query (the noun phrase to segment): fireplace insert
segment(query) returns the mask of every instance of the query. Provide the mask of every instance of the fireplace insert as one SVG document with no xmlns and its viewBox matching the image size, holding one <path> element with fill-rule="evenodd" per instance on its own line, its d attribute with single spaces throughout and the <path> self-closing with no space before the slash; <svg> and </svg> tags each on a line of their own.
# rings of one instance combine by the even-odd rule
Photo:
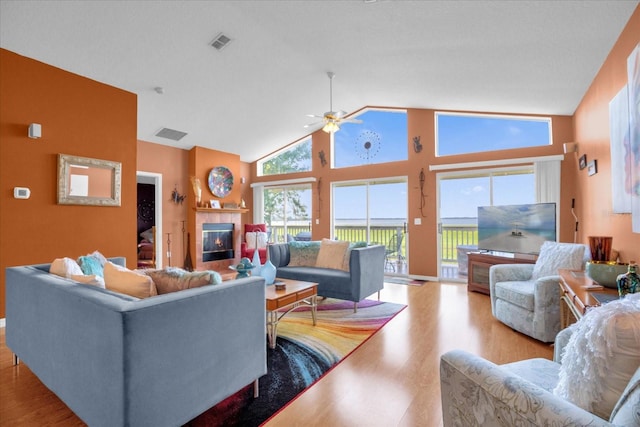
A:
<svg viewBox="0 0 640 427">
<path fill-rule="evenodd" d="M 234 228 L 234 223 L 204 223 L 202 227 L 202 258 L 203 262 L 231 259 L 235 257 L 233 244 Z"/>
</svg>

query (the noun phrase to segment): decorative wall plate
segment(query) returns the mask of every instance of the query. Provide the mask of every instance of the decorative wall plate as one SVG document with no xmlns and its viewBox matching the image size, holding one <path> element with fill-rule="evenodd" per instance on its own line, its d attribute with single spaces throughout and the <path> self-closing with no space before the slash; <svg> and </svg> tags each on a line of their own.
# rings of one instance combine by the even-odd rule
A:
<svg viewBox="0 0 640 427">
<path fill-rule="evenodd" d="M 231 172 L 228 168 L 221 166 L 215 167 L 210 171 L 208 178 L 208 185 L 210 190 L 214 196 L 219 197 L 225 197 L 230 193 L 233 186 L 233 176 Z"/>
</svg>

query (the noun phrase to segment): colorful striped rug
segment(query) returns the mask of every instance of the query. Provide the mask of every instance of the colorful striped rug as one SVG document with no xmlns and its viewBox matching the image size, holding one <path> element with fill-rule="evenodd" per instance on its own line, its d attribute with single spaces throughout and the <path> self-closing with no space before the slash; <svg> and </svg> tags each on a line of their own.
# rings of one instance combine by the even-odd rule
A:
<svg viewBox="0 0 640 427">
<path fill-rule="evenodd" d="M 271 350 L 267 345 L 267 361 L 268 373 L 260 379 L 260 396 L 254 400 L 252 384 L 245 388 L 186 424 L 191 427 L 210 426 L 259 426 L 275 414 L 324 375 L 333 367 L 355 350 L 397 314 L 404 309 L 405 305 L 368 300 L 359 303 L 357 313 L 353 313 L 353 303 L 331 299 L 319 301 L 316 327 L 312 325 L 310 308 L 302 307 L 286 315 L 278 325 L 278 336 L 275 349 Z"/>
</svg>

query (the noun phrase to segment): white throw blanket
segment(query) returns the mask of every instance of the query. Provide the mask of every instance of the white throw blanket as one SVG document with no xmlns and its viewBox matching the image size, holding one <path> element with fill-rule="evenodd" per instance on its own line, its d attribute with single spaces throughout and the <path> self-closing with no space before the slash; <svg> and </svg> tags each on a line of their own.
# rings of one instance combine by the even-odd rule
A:
<svg viewBox="0 0 640 427">
<path fill-rule="evenodd" d="M 590 309 L 580 321 L 570 326 L 573 332 L 569 341 L 564 350 L 558 384 L 553 393 L 607 420 L 613 407 L 633 374 L 640 364 L 640 294 L 628 294 L 625 298 L 607 303 L 600 307 Z"/>
</svg>

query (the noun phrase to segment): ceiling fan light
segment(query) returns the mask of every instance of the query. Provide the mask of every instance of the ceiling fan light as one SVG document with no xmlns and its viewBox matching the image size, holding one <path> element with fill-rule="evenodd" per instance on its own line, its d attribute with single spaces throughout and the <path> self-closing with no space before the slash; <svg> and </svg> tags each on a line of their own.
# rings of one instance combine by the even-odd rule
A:
<svg viewBox="0 0 640 427">
<path fill-rule="evenodd" d="M 338 124 L 332 121 L 328 121 L 322 129 L 324 132 L 329 133 L 333 133 L 337 131 L 339 131 L 340 128 L 339 128 Z"/>
</svg>

